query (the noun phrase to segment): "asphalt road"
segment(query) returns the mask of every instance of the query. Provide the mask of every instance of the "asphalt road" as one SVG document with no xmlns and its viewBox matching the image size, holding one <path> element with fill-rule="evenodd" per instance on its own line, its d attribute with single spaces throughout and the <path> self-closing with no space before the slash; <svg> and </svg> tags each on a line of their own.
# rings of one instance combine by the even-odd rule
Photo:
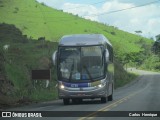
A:
<svg viewBox="0 0 160 120">
<path fill-rule="evenodd" d="M 8 110 L 30 111 L 73 111 L 73 115 L 79 113 L 74 111 L 91 111 L 90 113 L 81 113 L 79 112 L 80 116 L 76 117 L 63 117 L 63 114 L 61 114 L 61 117 L 50 117 L 46 118 L 42 117 L 43 118 L 38 118 L 36 119 L 47 120 L 45 119 L 54 120 L 86 120 L 84 119 L 91 120 L 97 119 L 100 120 L 160 120 L 160 117 L 116 117 L 116 113 L 117 114 L 122 115 L 123 113 L 117 111 L 131 111 L 126 114 L 135 115 L 136 111 L 151 111 L 155 113 L 159 113 L 160 115 L 160 73 L 150 72 L 138 70 L 132 68 L 132 71 L 142 74 L 136 80 L 129 84 L 121 88 L 116 89 L 114 92 L 114 100 L 110 102 L 110 101 L 104 104 L 100 103 L 100 99 L 92 100 L 93 101 L 86 100 L 79 104 L 63 105 L 63 104 L 62 100 L 58 100 L 50 102 L 33 105 L 22 107 L 11 109 Z M 113 112 L 115 116 L 115 117 L 107 117 L 101 116 L 103 117 L 97 117 L 98 113 L 102 113 L 104 111 L 116 111 L 118 112 Z M 31 118 L 26 118 L 24 119 L 30 120 Z M 23 118 L 19 118 L 17 119 L 21 119 Z M 18 118 L 13 118 L 16 119 Z"/>
</svg>

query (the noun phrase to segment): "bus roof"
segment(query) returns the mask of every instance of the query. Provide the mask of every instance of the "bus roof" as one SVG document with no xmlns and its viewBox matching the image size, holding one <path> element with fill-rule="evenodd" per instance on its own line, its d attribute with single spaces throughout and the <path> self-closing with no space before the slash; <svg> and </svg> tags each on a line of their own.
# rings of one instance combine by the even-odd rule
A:
<svg viewBox="0 0 160 120">
<path fill-rule="evenodd" d="M 102 45 L 106 43 L 107 43 L 111 46 L 112 46 L 108 39 L 102 34 L 75 34 L 71 35 L 66 35 L 62 37 L 59 43 L 59 46 L 79 46 L 94 45 Z"/>
</svg>

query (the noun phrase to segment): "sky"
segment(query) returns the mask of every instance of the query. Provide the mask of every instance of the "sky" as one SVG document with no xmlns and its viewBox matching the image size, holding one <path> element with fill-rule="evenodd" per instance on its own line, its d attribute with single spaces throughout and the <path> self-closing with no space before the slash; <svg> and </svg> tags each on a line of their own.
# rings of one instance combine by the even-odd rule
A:
<svg viewBox="0 0 160 120">
<path fill-rule="evenodd" d="M 62 10 L 65 12 L 72 13 L 76 15 L 78 14 L 81 17 L 92 20 L 92 21 L 96 21 L 107 24 L 107 25 L 114 26 L 122 30 L 127 31 L 131 33 L 138 34 L 149 38 L 153 37 L 154 39 L 156 35 L 160 34 L 160 11 L 159 13 L 160 7 L 160 0 L 38 0 L 36 1 L 43 2 L 47 5 L 56 9 Z M 137 33 L 134 31 L 142 31 L 142 33 Z"/>
</svg>

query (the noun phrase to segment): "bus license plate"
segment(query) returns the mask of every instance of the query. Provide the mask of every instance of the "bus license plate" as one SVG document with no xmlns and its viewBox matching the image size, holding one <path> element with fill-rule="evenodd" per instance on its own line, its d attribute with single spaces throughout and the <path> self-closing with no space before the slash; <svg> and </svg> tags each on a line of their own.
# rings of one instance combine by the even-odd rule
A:
<svg viewBox="0 0 160 120">
<path fill-rule="evenodd" d="M 85 96 L 85 94 L 76 94 L 79 96 Z"/>
</svg>

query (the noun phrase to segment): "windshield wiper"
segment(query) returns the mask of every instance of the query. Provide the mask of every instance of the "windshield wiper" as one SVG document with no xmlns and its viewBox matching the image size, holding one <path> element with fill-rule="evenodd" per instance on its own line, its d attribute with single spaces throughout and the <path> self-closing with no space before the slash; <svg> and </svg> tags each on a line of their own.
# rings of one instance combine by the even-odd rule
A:
<svg viewBox="0 0 160 120">
<path fill-rule="evenodd" d="M 74 67 L 74 62 L 71 67 L 71 70 L 69 78 L 69 83 L 71 81 L 73 69 Z"/>
<path fill-rule="evenodd" d="M 93 81 L 92 77 L 87 67 L 85 66 L 87 65 L 82 66 L 84 67 L 91 81 Z"/>
</svg>

